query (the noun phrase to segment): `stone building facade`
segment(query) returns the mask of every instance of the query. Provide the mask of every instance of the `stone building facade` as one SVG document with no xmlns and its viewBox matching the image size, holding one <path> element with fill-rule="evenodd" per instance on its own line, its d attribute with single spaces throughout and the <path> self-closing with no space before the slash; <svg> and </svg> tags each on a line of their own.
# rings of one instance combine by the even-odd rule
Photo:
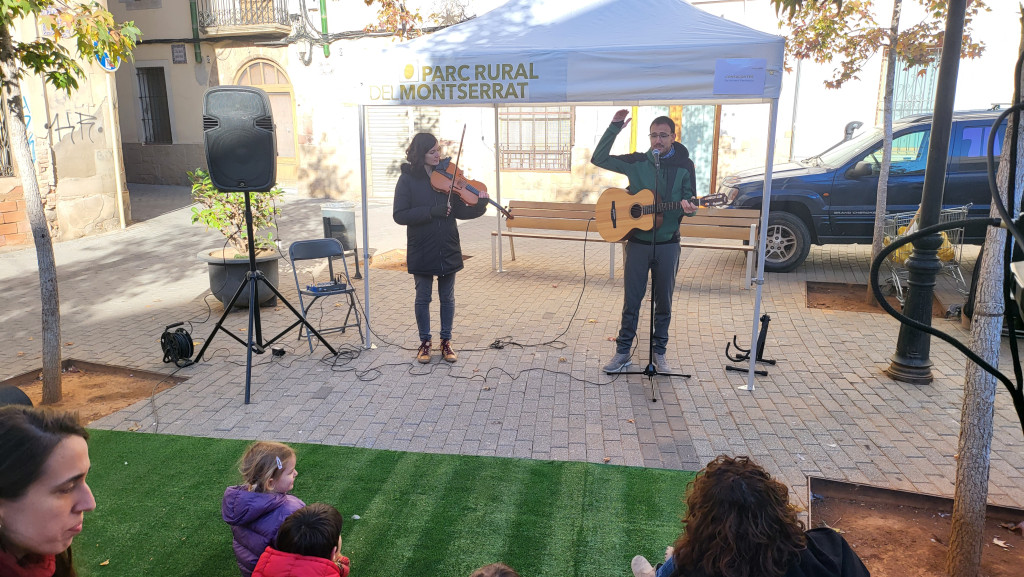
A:
<svg viewBox="0 0 1024 577">
<path fill-rule="evenodd" d="M 80 63 L 85 73 L 77 90 L 68 94 L 47 85 L 40 78 L 26 75 L 21 80 L 26 128 L 45 213 L 54 241 L 60 241 L 120 228 L 131 221 L 129 200 L 126 192 L 120 142 L 117 129 L 117 105 L 112 76 L 94 60 Z M 15 166 L 11 166 L 12 177 L 0 178 L 0 251 L 20 248 L 32 244 L 20 177 Z M 48 34 L 44 28 L 38 31 L 30 21 L 20 21 L 14 28 L 14 37 L 26 42 Z M 73 39 L 64 39 L 70 53 L 75 53 Z"/>
</svg>

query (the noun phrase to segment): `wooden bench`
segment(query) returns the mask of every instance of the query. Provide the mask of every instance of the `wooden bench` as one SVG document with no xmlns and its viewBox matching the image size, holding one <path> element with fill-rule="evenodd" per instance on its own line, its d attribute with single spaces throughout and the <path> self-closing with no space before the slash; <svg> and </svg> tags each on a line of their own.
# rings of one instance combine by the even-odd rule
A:
<svg viewBox="0 0 1024 577">
<path fill-rule="evenodd" d="M 595 203 L 574 203 L 512 200 L 507 208 L 514 218 L 505 220 L 505 230 L 492 231 L 492 270 L 498 270 L 496 237 L 508 238 L 512 261 L 516 260 L 514 242 L 514 238 L 530 238 L 558 240 L 606 242 L 597 232 L 595 224 Z M 614 245 L 619 243 L 610 243 L 609 248 L 609 278 L 614 278 L 615 258 Z M 573 235 L 565 234 L 522 232 L 524 230 L 541 230 L 586 233 Z"/>
<path fill-rule="evenodd" d="M 682 218 L 680 229 L 681 248 L 704 248 L 741 251 L 746 253 L 746 274 L 743 288 L 747 288 L 752 278 L 754 262 L 757 253 L 758 233 L 760 222 L 760 211 L 753 209 L 729 209 L 717 207 L 701 207 L 695 216 Z M 745 241 L 745 244 L 737 243 L 710 243 L 698 242 L 693 239 L 705 239 Z"/>
<path fill-rule="evenodd" d="M 504 221 L 506 230 L 492 231 L 492 270 L 498 270 L 496 238 L 508 238 L 512 261 L 515 257 L 514 238 L 535 238 L 539 239 L 606 242 L 598 235 L 593 221 L 596 204 L 511 200 L 508 208 L 514 218 Z M 744 289 L 748 286 L 751 278 L 756 250 L 760 211 L 748 209 L 731 209 L 701 207 L 695 216 L 683 218 L 680 228 L 681 248 L 703 248 L 741 251 L 746 253 L 746 279 Z M 609 277 L 614 279 L 615 255 L 614 243 L 610 243 L 609 261 L 610 265 Z M 747 243 L 712 243 L 699 242 L 693 239 L 708 239 L 742 241 Z M 532 232 L 523 232 L 530 230 L 559 231 L 546 233 Z M 563 234 L 570 232 L 587 232 L 589 227 L 589 234 Z"/>
</svg>

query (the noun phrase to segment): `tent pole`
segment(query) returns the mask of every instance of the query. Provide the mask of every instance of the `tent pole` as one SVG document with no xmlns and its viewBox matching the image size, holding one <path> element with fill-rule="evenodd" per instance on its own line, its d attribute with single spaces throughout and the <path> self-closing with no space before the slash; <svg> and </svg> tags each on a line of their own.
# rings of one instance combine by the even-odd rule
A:
<svg viewBox="0 0 1024 577">
<path fill-rule="evenodd" d="M 754 309 L 752 326 L 751 353 L 749 358 L 748 379 L 746 387 L 738 387 L 749 391 L 754 391 L 754 380 L 757 356 L 753 351 L 759 350 L 758 342 L 760 317 L 760 310 L 762 299 L 762 290 L 764 282 L 764 272 L 765 252 L 771 192 L 773 165 L 775 150 L 775 139 L 779 98 L 773 98 L 770 105 L 769 120 L 769 127 L 767 139 L 767 150 L 765 164 L 764 180 L 758 245 L 757 250 L 758 258 L 756 278 L 752 282 L 756 285 Z"/>
<path fill-rule="evenodd" d="M 501 186 L 500 155 L 499 132 L 499 117 L 498 104 L 494 102 L 494 147 L 496 183 L 495 181 L 496 202 L 501 206 Z M 501 212 L 496 213 L 498 234 L 497 237 L 497 272 L 504 272 L 503 267 L 503 245 L 502 232 L 503 226 Z"/>
<path fill-rule="evenodd" d="M 361 104 L 358 106 L 360 161 L 362 218 L 363 246 L 364 256 L 363 260 L 364 298 L 364 310 L 365 332 L 364 347 L 368 349 L 372 348 L 370 325 L 370 315 L 369 264 L 370 258 L 368 236 L 368 211 L 367 200 L 368 196 L 366 162 L 366 147 L 365 106 Z"/>
</svg>

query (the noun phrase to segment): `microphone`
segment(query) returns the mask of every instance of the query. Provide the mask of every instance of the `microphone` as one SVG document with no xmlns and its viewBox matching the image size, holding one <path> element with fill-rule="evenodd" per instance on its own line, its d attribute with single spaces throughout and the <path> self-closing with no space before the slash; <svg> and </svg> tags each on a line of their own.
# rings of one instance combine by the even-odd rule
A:
<svg viewBox="0 0 1024 577">
<path fill-rule="evenodd" d="M 660 153 L 659 149 L 656 148 L 652 150 L 652 152 L 656 169 L 660 169 Z"/>
</svg>

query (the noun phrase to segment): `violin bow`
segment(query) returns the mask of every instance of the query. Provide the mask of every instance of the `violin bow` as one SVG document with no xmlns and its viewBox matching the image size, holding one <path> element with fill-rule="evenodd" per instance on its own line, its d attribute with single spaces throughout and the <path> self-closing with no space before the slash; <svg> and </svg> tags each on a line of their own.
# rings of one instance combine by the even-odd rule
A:
<svg viewBox="0 0 1024 577">
<path fill-rule="evenodd" d="M 464 124 L 463 130 L 461 135 L 459 149 L 456 158 L 454 169 L 453 169 L 451 182 L 449 187 L 447 204 L 449 209 L 451 208 L 451 202 L 450 200 L 458 173 L 458 168 L 466 130 L 466 125 Z"/>
</svg>

